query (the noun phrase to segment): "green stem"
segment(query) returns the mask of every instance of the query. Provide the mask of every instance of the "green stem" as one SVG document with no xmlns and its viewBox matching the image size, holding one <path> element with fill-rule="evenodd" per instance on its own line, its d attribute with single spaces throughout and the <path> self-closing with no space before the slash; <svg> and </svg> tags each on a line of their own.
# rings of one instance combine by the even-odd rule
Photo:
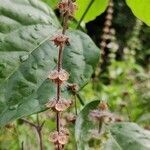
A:
<svg viewBox="0 0 150 150">
<path fill-rule="evenodd" d="M 80 102 L 83 107 L 85 104 L 79 93 L 76 94 L 76 95 Z"/>
<path fill-rule="evenodd" d="M 77 30 L 79 28 L 81 23 L 89 10 L 90 9 L 92 5 L 95 0 L 91 0 L 87 7 L 85 11 L 80 19 L 76 28 Z"/>
</svg>

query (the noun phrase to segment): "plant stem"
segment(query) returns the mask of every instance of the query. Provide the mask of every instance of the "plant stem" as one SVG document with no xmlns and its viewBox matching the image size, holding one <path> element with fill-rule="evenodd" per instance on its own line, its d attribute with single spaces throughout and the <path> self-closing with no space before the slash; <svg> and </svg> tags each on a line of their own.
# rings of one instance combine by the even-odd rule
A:
<svg viewBox="0 0 150 150">
<path fill-rule="evenodd" d="M 62 68 L 62 64 L 63 54 L 64 44 L 62 44 L 59 46 L 58 59 L 57 66 L 57 70 L 59 73 Z M 63 25 L 62 34 L 65 35 L 66 29 L 67 31 L 68 23 L 68 17 L 69 17 L 67 13 L 65 16 L 64 14 L 63 21 Z M 57 131 L 59 134 L 60 130 L 60 114 L 61 116 L 60 112 L 56 112 L 56 117 Z M 57 100 L 56 98 L 57 102 L 60 100 L 61 90 L 61 85 L 58 81 L 57 86 Z M 57 146 L 58 150 L 62 149 L 60 147 L 60 146 L 59 142 Z"/>
<path fill-rule="evenodd" d="M 37 127 L 36 125 L 37 132 L 39 136 L 40 150 L 43 150 L 43 146 L 42 133 L 41 134 L 43 124 L 40 125 L 39 116 L 37 113 Z"/>
<path fill-rule="evenodd" d="M 89 10 L 90 9 L 92 5 L 95 0 L 91 0 L 86 9 L 79 21 L 76 28 L 77 30 L 79 28 L 81 23 Z"/>
<path fill-rule="evenodd" d="M 101 133 L 102 127 L 102 125 L 103 123 L 101 118 L 99 121 L 98 129 L 98 133 Z"/>
<path fill-rule="evenodd" d="M 21 144 L 21 150 L 24 150 L 24 141 L 22 141 Z"/>
<path fill-rule="evenodd" d="M 75 96 L 74 94 L 75 106 L 75 111 L 76 117 L 78 115 L 77 106 L 76 94 Z"/>
<path fill-rule="evenodd" d="M 36 129 L 37 133 L 38 133 L 39 139 L 40 150 L 43 150 L 43 145 L 42 134 L 41 130 L 42 132 L 42 128 L 45 122 L 44 122 L 41 124 L 40 125 L 38 113 L 37 115 L 37 124 L 35 124 L 27 120 L 23 119 L 21 119 L 24 123 L 28 124 Z"/>
<path fill-rule="evenodd" d="M 76 95 L 80 102 L 83 107 L 85 104 L 79 93 L 76 94 Z"/>
<path fill-rule="evenodd" d="M 40 146 L 40 150 L 43 150 L 43 143 L 42 136 L 41 129 L 37 130 L 37 131 L 39 138 Z"/>
</svg>

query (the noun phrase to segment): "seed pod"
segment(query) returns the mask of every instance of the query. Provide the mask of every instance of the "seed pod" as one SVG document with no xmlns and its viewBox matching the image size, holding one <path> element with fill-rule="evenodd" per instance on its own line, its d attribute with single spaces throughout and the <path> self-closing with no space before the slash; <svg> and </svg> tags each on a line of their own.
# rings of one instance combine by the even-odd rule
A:
<svg viewBox="0 0 150 150">
<path fill-rule="evenodd" d="M 51 99 L 53 100 L 49 100 L 49 101 L 46 105 L 47 108 L 54 108 L 56 104 L 57 103 L 56 98 Z"/>
<path fill-rule="evenodd" d="M 64 145 L 68 143 L 68 138 L 69 140 L 68 134 L 69 136 L 69 131 L 67 129 L 61 128 L 59 132 L 57 131 L 53 131 L 55 132 L 50 133 L 49 137 L 49 141 L 54 143 L 55 144 L 60 143 L 58 144 Z"/>
<path fill-rule="evenodd" d="M 55 131 L 51 133 L 50 133 L 49 137 L 49 141 L 55 143 L 58 141 L 58 133 L 59 132 Z"/>
<path fill-rule="evenodd" d="M 114 13 L 113 12 L 113 8 L 109 7 L 111 8 L 108 8 L 107 12 L 110 14 Z"/>
<path fill-rule="evenodd" d="M 70 84 L 69 82 L 67 85 L 67 87 L 71 92 L 75 93 L 79 90 L 79 86 L 75 83 Z"/>
<path fill-rule="evenodd" d="M 77 4 L 76 6 L 75 2 L 67 0 L 62 0 L 58 5 L 58 7 L 60 11 L 60 13 L 64 15 L 67 14 L 69 15 L 67 16 L 73 16 L 75 12 L 76 8 L 77 10 Z"/>
<path fill-rule="evenodd" d="M 66 35 L 62 34 L 59 34 L 55 36 L 52 38 L 52 40 L 57 47 L 62 45 L 66 43 L 69 43 L 69 39 Z"/>
<path fill-rule="evenodd" d="M 67 113 L 66 112 L 65 117 L 67 121 L 68 122 L 75 123 L 76 119 L 76 116 L 72 113 Z"/>
<path fill-rule="evenodd" d="M 107 42 L 103 41 L 100 43 L 101 48 L 105 48 L 107 44 L 105 43 Z"/>
<path fill-rule="evenodd" d="M 110 14 L 109 13 L 106 17 L 107 20 L 112 20 L 112 15 Z"/>
<path fill-rule="evenodd" d="M 65 110 L 71 106 L 72 105 L 72 101 L 71 100 L 67 100 L 63 98 L 60 98 L 58 102 L 56 98 L 53 98 L 53 99 L 49 101 L 46 105 L 47 108 L 50 108 L 54 111 L 61 112 Z"/>
<path fill-rule="evenodd" d="M 114 118 L 112 114 L 113 113 L 111 113 L 107 111 L 104 111 L 94 110 L 90 112 L 89 117 L 92 119 L 90 120 L 97 121 L 103 120 L 103 122 L 110 122 L 108 121 L 112 120 L 112 118 Z"/>
<path fill-rule="evenodd" d="M 111 20 L 108 20 L 103 24 L 110 27 L 112 24 Z"/>
<path fill-rule="evenodd" d="M 106 27 L 103 29 L 104 33 L 109 33 L 109 27 Z"/>
<path fill-rule="evenodd" d="M 65 110 L 71 106 L 72 102 L 72 101 L 61 98 L 56 104 L 55 107 L 56 111 L 59 111 L 60 112 Z"/>
<path fill-rule="evenodd" d="M 63 69 L 62 68 L 59 72 L 56 70 L 52 71 L 48 77 L 48 79 L 49 79 L 53 81 L 57 84 L 58 83 L 62 84 L 63 83 L 69 79 L 69 75 L 68 72 Z"/>
<path fill-rule="evenodd" d="M 68 72 L 63 69 L 59 72 L 59 79 L 62 81 L 67 81 L 69 79 L 69 75 Z"/>
<path fill-rule="evenodd" d="M 108 109 L 108 107 L 107 102 L 103 101 L 101 101 L 99 105 L 99 107 L 101 111 L 107 111 Z"/>
</svg>

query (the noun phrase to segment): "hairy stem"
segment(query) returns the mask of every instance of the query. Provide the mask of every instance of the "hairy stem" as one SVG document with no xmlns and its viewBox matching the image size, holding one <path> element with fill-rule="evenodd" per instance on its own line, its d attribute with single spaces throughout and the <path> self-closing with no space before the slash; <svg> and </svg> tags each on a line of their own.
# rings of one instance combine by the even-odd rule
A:
<svg viewBox="0 0 150 150">
<path fill-rule="evenodd" d="M 62 43 L 59 47 L 58 57 L 57 68 L 58 73 L 62 68 L 62 64 L 63 54 L 63 50 L 65 45 L 63 44 Z M 68 14 L 67 14 L 63 16 L 63 25 L 62 34 L 66 35 L 65 34 L 65 33 L 68 27 L 68 16 L 69 18 Z M 56 121 L 58 134 L 60 131 L 60 114 L 61 116 L 60 112 L 56 112 Z M 57 84 L 57 103 L 60 99 L 61 93 L 61 86 L 59 82 Z M 58 150 L 60 150 L 60 146 L 59 142 L 57 146 Z"/>
</svg>

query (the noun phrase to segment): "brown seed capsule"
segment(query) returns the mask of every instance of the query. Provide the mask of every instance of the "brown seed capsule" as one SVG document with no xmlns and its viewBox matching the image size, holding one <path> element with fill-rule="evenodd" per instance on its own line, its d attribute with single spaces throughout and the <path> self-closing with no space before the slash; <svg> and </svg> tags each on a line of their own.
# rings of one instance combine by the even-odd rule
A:
<svg viewBox="0 0 150 150">
<path fill-rule="evenodd" d="M 105 48 L 107 44 L 105 43 L 107 42 L 103 41 L 100 43 L 101 48 Z"/>
<path fill-rule="evenodd" d="M 48 77 L 48 79 L 49 79 L 55 82 L 56 83 L 60 83 L 61 84 L 69 79 L 69 73 L 63 69 L 62 68 L 59 72 L 56 70 L 52 71 Z"/>
<path fill-rule="evenodd" d="M 79 90 L 79 86 L 75 83 L 70 84 L 69 82 L 67 85 L 69 90 L 74 93 L 75 93 Z"/>
<path fill-rule="evenodd" d="M 54 112 L 55 111 L 61 112 L 65 110 L 71 106 L 72 102 L 71 100 L 67 100 L 62 98 L 60 98 L 58 102 L 56 98 L 53 98 L 53 99 L 49 101 L 46 105 L 47 108 L 51 108 Z"/>
<path fill-rule="evenodd" d="M 108 20 L 104 23 L 105 25 L 110 27 L 112 24 L 111 20 Z"/>
<path fill-rule="evenodd" d="M 110 14 L 114 13 L 113 12 L 113 8 L 109 7 L 111 8 L 108 8 L 107 12 Z"/>
<path fill-rule="evenodd" d="M 62 133 L 69 136 L 69 130 L 66 128 L 61 128 L 60 131 Z"/>
<path fill-rule="evenodd" d="M 58 112 L 64 111 L 71 106 L 72 102 L 70 100 L 66 100 L 62 98 L 56 103 L 55 107 L 56 111 L 60 111 Z"/>
<path fill-rule="evenodd" d="M 123 122 L 124 120 L 122 117 L 118 116 L 115 117 L 115 122 Z"/>
<path fill-rule="evenodd" d="M 58 7 L 60 11 L 63 15 L 68 14 L 69 16 L 73 16 L 75 12 L 76 8 L 77 10 L 77 4 L 76 6 L 75 2 L 67 0 L 62 0 L 58 5 Z"/>
<path fill-rule="evenodd" d="M 68 143 L 69 136 L 68 138 L 69 133 L 67 132 L 70 132 L 66 129 L 60 129 L 59 133 L 58 131 L 56 131 L 52 132 L 49 136 L 49 141 L 55 143 L 55 144 L 60 143 L 58 144 L 64 145 Z"/>
<path fill-rule="evenodd" d="M 101 101 L 99 105 L 100 110 L 103 111 L 107 111 L 108 110 L 108 106 L 107 102 L 103 101 Z"/>
<path fill-rule="evenodd" d="M 110 7 L 113 7 L 114 5 L 112 0 L 109 4 Z"/>
<path fill-rule="evenodd" d="M 50 133 L 49 137 L 49 141 L 55 143 L 57 143 L 58 139 L 58 133 L 59 132 L 55 131 L 51 133 Z"/>
<path fill-rule="evenodd" d="M 68 143 L 68 139 L 69 139 L 67 135 L 60 133 L 58 137 L 58 140 L 59 144 L 64 145 Z"/>
<path fill-rule="evenodd" d="M 67 81 L 69 78 L 69 73 L 66 71 L 62 69 L 61 71 L 60 69 L 59 75 L 59 79 L 62 81 Z"/>
<path fill-rule="evenodd" d="M 56 46 L 60 46 L 64 44 L 69 43 L 69 39 L 66 35 L 62 34 L 59 34 L 55 36 L 52 38 L 52 40 Z"/>
<path fill-rule="evenodd" d="M 112 20 L 112 15 L 110 14 L 109 13 L 106 17 L 107 20 Z"/>
<path fill-rule="evenodd" d="M 53 99 L 49 101 L 46 105 L 47 108 L 54 108 L 57 102 L 55 97 L 54 99 L 53 97 Z"/>
<path fill-rule="evenodd" d="M 101 38 L 102 39 L 106 40 L 110 39 L 110 35 L 108 34 L 103 34 Z"/>
<path fill-rule="evenodd" d="M 76 116 L 72 113 L 67 113 L 66 112 L 65 117 L 67 121 L 68 122 L 75 123 L 76 119 Z"/>
<path fill-rule="evenodd" d="M 105 27 L 103 30 L 104 33 L 109 33 L 110 29 L 109 31 L 109 27 Z"/>
<path fill-rule="evenodd" d="M 89 117 L 93 120 L 98 121 L 102 119 L 103 119 L 104 122 L 110 122 L 108 121 L 112 120 L 113 116 L 112 113 L 111 113 L 107 111 L 104 111 L 95 110 L 91 111 L 91 113 L 89 115 Z"/>
</svg>

